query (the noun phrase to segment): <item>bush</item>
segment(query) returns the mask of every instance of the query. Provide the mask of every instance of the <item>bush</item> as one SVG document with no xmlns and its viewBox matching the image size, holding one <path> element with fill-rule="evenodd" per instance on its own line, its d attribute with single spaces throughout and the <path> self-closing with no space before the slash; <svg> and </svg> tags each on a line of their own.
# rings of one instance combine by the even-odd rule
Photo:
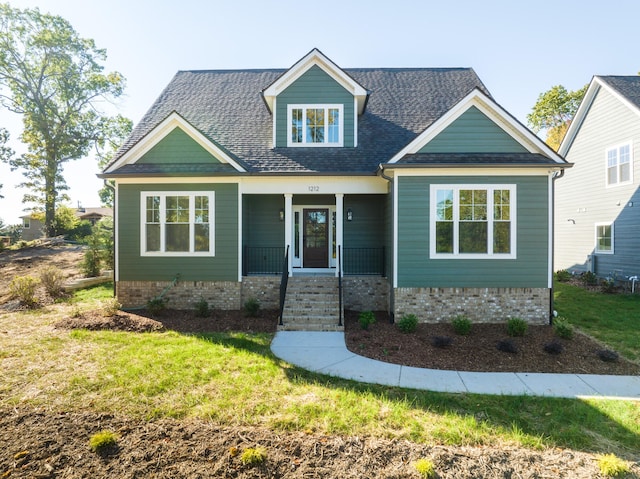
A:
<svg viewBox="0 0 640 479">
<path fill-rule="evenodd" d="M 20 276 L 14 278 L 9 285 L 9 289 L 12 296 L 20 301 L 20 303 L 28 307 L 34 307 L 37 305 L 37 301 L 35 297 L 35 291 L 38 284 L 37 280 L 30 276 Z"/>
<path fill-rule="evenodd" d="M 625 475 L 631 471 L 627 462 L 619 458 L 613 454 L 606 454 L 598 457 L 598 466 L 600 471 L 603 476 L 613 477 Z"/>
<path fill-rule="evenodd" d="M 508 320 L 507 327 L 507 331 L 509 336 L 516 337 L 521 337 L 525 335 L 528 328 L 528 325 L 526 321 L 520 318 L 512 318 Z"/>
<path fill-rule="evenodd" d="M 497 348 L 499 351 L 513 354 L 517 354 L 518 353 L 518 349 L 517 347 L 512 341 L 508 340 L 502 340 L 497 343 Z"/>
<path fill-rule="evenodd" d="M 208 302 L 203 298 L 201 298 L 196 304 L 195 306 L 195 310 L 196 316 L 201 317 L 208 317 L 210 313 L 210 310 Z"/>
<path fill-rule="evenodd" d="M 157 297 L 147 301 L 146 306 L 147 311 L 153 316 L 159 315 L 161 313 L 166 309 L 166 302 L 163 298 Z"/>
<path fill-rule="evenodd" d="M 260 304 L 258 300 L 254 298 L 250 298 L 245 302 L 244 306 L 244 310 L 247 316 L 251 317 L 255 317 L 257 316 L 260 309 Z"/>
<path fill-rule="evenodd" d="M 406 333 L 412 333 L 416 330 L 418 323 L 418 318 L 413 314 L 407 314 L 402 317 L 399 321 L 397 325 L 401 332 Z"/>
<path fill-rule="evenodd" d="M 562 282 L 567 282 L 572 278 L 572 274 L 569 271 L 565 270 L 558 270 L 555 274 L 557 281 Z"/>
<path fill-rule="evenodd" d="M 88 237 L 87 242 L 88 248 L 85 253 L 82 268 L 83 272 L 86 277 L 96 277 L 100 275 L 101 263 L 101 252 L 100 239 L 97 235 L 93 234 Z"/>
<path fill-rule="evenodd" d="M 257 465 L 262 463 L 266 460 L 267 456 L 265 449 L 261 447 L 255 448 L 248 448 L 244 450 L 240 458 L 243 465 L 247 465 L 252 466 Z"/>
<path fill-rule="evenodd" d="M 465 336 L 469 334 L 472 327 L 472 323 L 469 318 L 464 315 L 457 315 L 452 321 L 452 325 L 455 333 L 459 335 Z"/>
<path fill-rule="evenodd" d="M 600 350 L 597 352 L 598 356 L 602 361 L 609 362 L 614 362 L 618 361 L 619 357 L 618 353 L 612 350 L 604 349 L 605 350 Z"/>
<path fill-rule="evenodd" d="M 556 355 L 562 353 L 563 349 L 563 347 L 562 343 L 561 343 L 556 340 L 549 342 L 544 345 L 544 351 L 550 354 Z"/>
<path fill-rule="evenodd" d="M 616 288 L 615 279 L 611 278 L 607 278 L 603 280 L 602 279 L 601 285 L 602 291 L 603 293 L 612 294 L 616 292 Z"/>
<path fill-rule="evenodd" d="M 362 329 L 367 330 L 370 325 L 375 323 L 376 319 L 374 313 L 371 311 L 364 311 L 359 313 L 358 321 Z"/>
<path fill-rule="evenodd" d="M 44 287 L 47 294 L 53 298 L 57 298 L 62 296 L 64 292 L 63 284 L 64 282 L 64 278 L 62 272 L 58 269 L 53 267 L 49 267 L 39 272 L 39 278 L 40 282 Z"/>
<path fill-rule="evenodd" d="M 90 449 L 94 452 L 100 452 L 106 449 L 117 445 L 118 436 L 115 432 L 104 430 L 99 432 L 92 435 L 90 439 L 89 444 Z"/>
<path fill-rule="evenodd" d="M 427 459 L 423 458 L 414 463 L 414 467 L 421 477 L 427 479 L 431 479 L 436 477 L 435 467 L 432 461 Z"/>
<path fill-rule="evenodd" d="M 111 298 L 111 299 L 104 301 L 102 305 L 102 312 L 105 317 L 112 317 L 117 315 L 123 305 L 115 298 Z"/>
<path fill-rule="evenodd" d="M 592 285 L 597 285 L 598 279 L 596 275 L 592 272 L 588 271 L 583 273 L 582 274 L 580 278 L 583 283 L 584 284 L 594 286 Z"/>
<path fill-rule="evenodd" d="M 570 324 L 569 324 L 567 320 L 563 318 L 556 318 L 554 322 L 553 328 L 557 336 L 563 339 L 572 339 L 574 332 L 574 327 Z"/>
</svg>

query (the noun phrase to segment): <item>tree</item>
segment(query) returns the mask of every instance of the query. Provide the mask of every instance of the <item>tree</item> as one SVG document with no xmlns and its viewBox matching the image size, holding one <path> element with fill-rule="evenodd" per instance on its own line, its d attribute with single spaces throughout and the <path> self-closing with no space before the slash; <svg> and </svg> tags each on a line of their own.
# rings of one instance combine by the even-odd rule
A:
<svg viewBox="0 0 640 479">
<path fill-rule="evenodd" d="M 556 85 L 546 92 L 540 94 L 536 103 L 533 108 L 531 113 L 527 115 L 528 125 L 537 133 L 545 129 L 547 134 L 546 139 L 547 144 L 555 150 L 557 150 L 578 108 L 580 103 L 586 92 L 588 85 L 576 91 L 567 91 L 565 87 L 561 85 Z"/>
<path fill-rule="evenodd" d="M 103 73 L 104 67 L 100 64 L 106 60 L 106 50 L 96 48 L 93 40 L 81 38 L 64 18 L 41 13 L 38 9 L 15 9 L 7 4 L 0 4 L 0 98 L 0 103 L 11 111 L 22 115 L 23 129 L 20 140 L 27 145 L 27 153 L 8 161 L 13 169 L 22 169 L 26 181 L 18 186 L 30 188 L 30 194 L 25 194 L 24 201 L 35 201 L 44 205 L 46 231 L 49 236 L 55 234 L 55 213 L 57 201 L 62 198 L 61 192 L 67 189 L 62 172 L 64 162 L 84 157 L 92 146 L 102 141 L 112 119 L 99 112 L 99 102 L 116 98 L 123 93 L 125 79 L 117 72 Z"/>
<path fill-rule="evenodd" d="M 0 128 L 0 161 L 9 162 L 13 156 L 14 153 L 12 149 L 5 145 L 9 139 L 9 133 L 5 128 Z M 0 191 L 3 185 L 0 183 Z M 0 198 L 4 198 L 3 197 L 0 193 Z"/>
<path fill-rule="evenodd" d="M 98 152 L 97 150 L 98 165 L 101 171 L 105 168 L 114 157 L 119 148 L 130 135 L 133 127 L 133 122 L 129 119 L 118 115 L 109 122 L 103 140 L 97 144 Z M 113 207 L 114 195 L 113 190 L 114 180 L 107 180 L 107 184 L 99 191 L 99 196 L 102 204 L 109 207 Z M 108 183 L 111 187 L 107 186 Z"/>
</svg>

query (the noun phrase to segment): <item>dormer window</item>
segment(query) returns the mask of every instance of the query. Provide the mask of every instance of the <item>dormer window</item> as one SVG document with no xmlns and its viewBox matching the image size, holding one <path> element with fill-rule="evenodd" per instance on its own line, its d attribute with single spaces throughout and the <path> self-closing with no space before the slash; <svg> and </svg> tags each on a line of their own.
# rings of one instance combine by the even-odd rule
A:
<svg viewBox="0 0 640 479">
<path fill-rule="evenodd" d="M 288 135 L 287 146 L 304 146 L 308 147 L 323 146 L 330 146 L 339 147 L 343 146 L 343 106 L 338 104 L 336 105 L 300 105 L 290 104 L 288 107 Z"/>
</svg>

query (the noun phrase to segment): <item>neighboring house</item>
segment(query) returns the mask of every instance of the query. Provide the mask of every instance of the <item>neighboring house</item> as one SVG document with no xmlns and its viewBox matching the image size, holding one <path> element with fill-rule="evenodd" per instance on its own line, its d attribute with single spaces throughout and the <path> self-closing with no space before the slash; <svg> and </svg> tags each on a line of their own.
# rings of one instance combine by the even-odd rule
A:
<svg viewBox="0 0 640 479">
<path fill-rule="evenodd" d="M 594 76 L 558 152 L 574 165 L 557 185 L 555 224 L 556 235 L 555 270 L 565 269 L 575 272 L 592 271 L 600 277 L 626 277 L 640 275 L 640 196 L 638 189 L 640 182 L 640 76 Z"/>
<path fill-rule="evenodd" d="M 20 217 L 22 220 L 22 230 L 21 239 L 25 241 L 30 241 L 45 237 L 44 223 L 39 219 L 33 216 L 33 214 L 28 214 Z M 88 221 L 93 225 L 103 217 L 112 217 L 113 213 L 112 209 L 107 207 L 93 207 L 89 208 L 79 207 L 73 210 L 76 215 L 81 221 L 84 220 Z"/>
<path fill-rule="evenodd" d="M 471 68 L 340 68 L 315 48 L 287 70 L 180 71 L 176 74 L 100 177 L 116 180 L 116 288 L 119 301 L 126 306 L 140 305 L 164 292 L 172 307 L 192 308 L 202 297 L 217 309 L 239 309 L 248 298 L 258 298 L 264 307 L 277 307 L 282 270 L 290 279 L 285 303 L 310 308 L 313 300 L 299 296 L 301 289 L 313 293 L 326 286 L 321 276 L 343 276 L 343 307 L 358 310 L 387 310 L 397 317 L 414 312 L 421 321 L 447 321 L 461 313 L 479 321 L 497 321 L 516 316 L 535 322 L 548 322 L 551 310 L 553 178 L 568 164 L 497 104 Z M 293 279 L 297 289 L 295 299 L 289 297 Z"/>
</svg>

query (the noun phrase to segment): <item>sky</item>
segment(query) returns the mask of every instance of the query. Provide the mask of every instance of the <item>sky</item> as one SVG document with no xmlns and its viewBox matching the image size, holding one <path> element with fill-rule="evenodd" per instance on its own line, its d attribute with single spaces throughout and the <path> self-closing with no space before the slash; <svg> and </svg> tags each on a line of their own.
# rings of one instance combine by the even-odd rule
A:
<svg viewBox="0 0 640 479">
<path fill-rule="evenodd" d="M 119 71 L 128 80 L 125 94 L 106 108 L 109 113 L 120 113 L 137 123 L 178 70 L 212 69 L 288 68 L 314 48 L 318 48 L 337 65 L 344 68 L 371 67 L 472 67 L 498 103 L 523 123 L 540 94 L 559 84 L 570 90 L 581 88 L 595 75 L 636 75 L 640 69 L 636 21 L 640 16 L 640 3 L 636 0 L 539 0 L 532 2 L 509 0 L 450 0 L 446 2 L 429 0 L 325 0 L 319 2 L 279 0 L 118 0 L 8 0 L 13 8 L 34 8 L 66 18 L 82 37 L 94 39 L 97 47 L 107 49 L 106 71 Z M 71 206 L 99 206 L 98 190 L 102 187 L 95 158 L 89 157 L 64 164 L 64 175 L 70 188 Z M 22 203 L 23 189 L 16 188 L 23 178 L 19 171 L 11 172 L 7 164 L 0 164 L 0 196 L 0 218 L 7 224 L 18 224 L 28 205 Z M 19 154 L 26 150 L 18 140 L 21 130 L 21 117 L 0 110 L 0 126 L 7 128 L 12 136 L 11 146 Z"/>
</svg>

